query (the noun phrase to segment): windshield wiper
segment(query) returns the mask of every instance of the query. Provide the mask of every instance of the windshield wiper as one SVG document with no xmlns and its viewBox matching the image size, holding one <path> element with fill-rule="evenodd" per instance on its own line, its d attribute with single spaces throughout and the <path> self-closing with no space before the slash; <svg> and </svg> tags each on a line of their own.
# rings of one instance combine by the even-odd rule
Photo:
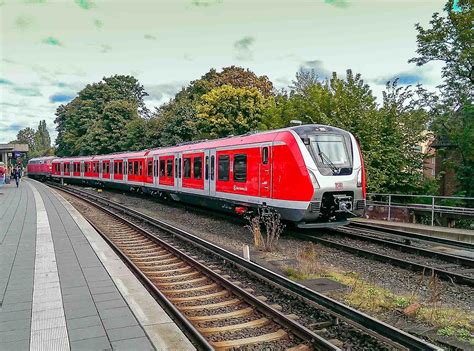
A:
<svg viewBox="0 0 474 351">
<path fill-rule="evenodd" d="M 329 167 L 332 171 L 334 175 L 339 174 L 341 169 L 335 166 L 333 162 L 331 160 L 325 153 L 320 150 L 319 145 L 318 146 L 318 153 L 322 161 L 322 163 L 328 165 Z"/>
</svg>

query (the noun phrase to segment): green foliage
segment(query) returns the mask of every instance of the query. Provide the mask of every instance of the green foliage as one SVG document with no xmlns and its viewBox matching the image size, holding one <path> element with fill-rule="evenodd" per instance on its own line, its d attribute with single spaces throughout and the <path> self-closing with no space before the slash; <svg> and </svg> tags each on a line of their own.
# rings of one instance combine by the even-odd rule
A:
<svg viewBox="0 0 474 351">
<path fill-rule="evenodd" d="M 417 145 L 427 137 L 423 133 L 429 119 L 425 106 L 433 97 L 420 87 L 412 88 L 402 88 L 397 86 L 397 81 L 388 84 L 384 93 L 383 105 L 379 108 L 369 87 L 358 74 L 354 75 L 349 69 L 344 80 L 334 74 L 330 80 L 321 81 L 314 75 L 299 72 L 288 96 L 276 97 L 276 105 L 266 111 L 263 123 L 271 128 L 288 127 L 290 119 L 300 120 L 304 123 L 316 123 L 334 126 L 347 130 L 354 134 L 360 143 L 364 155 L 369 191 L 376 192 L 417 192 L 424 186 L 421 170 L 424 156 L 416 150 Z"/>
<path fill-rule="evenodd" d="M 36 150 L 43 152 L 50 149 L 51 147 L 51 139 L 48 131 L 46 126 L 46 122 L 47 121 L 43 120 L 39 122 L 38 128 L 35 134 L 35 146 Z"/>
<path fill-rule="evenodd" d="M 264 112 L 272 102 L 272 98 L 266 99 L 260 91 L 256 88 L 235 88 L 229 85 L 225 85 L 220 87 L 212 89 L 209 93 L 205 94 L 201 97 L 201 102 L 197 105 L 199 133 L 203 137 L 217 138 L 226 136 L 243 134 L 249 131 L 256 130 L 263 127 L 262 123 Z"/>
<path fill-rule="evenodd" d="M 34 150 L 36 145 L 35 132 L 34 128 L 26 127 L 26 128 L 19 130 L 17 134 L 16 140 L 12 142 L 14 142 L 26 144 L 28 144 L 30 150 Z"/>
<path fill-rule="evenodd" d="M 418 56 L 410 60 L 418 65 L 423 65 L 432 61 L 441 61 L 445 64 L 442 70 L 443 82 L 441 89 L 442 103 L 436 107 L 436 114 L 432 128 L 436 132 L 439 152 L 443 153 L 448 156 L 445 162 L 444 168 L 455 168 L 460 191 L 469 196 L 474 196 L 474 147 L 472 141 L 474 137 L 474 119 L 472 101 L 474 78 L 473 70 L 474 54 L 472 47 L 474 40 L 474 33 L 471 28 L 474 18 L 473 4 L 472 0 L 457 0 L 457 10 L 453 9 L 454 1 L 448 0 L 444 8 L 446 15 L 442 16 L 438 13 L 433 14 L 430 27 L 426 29 L 417 23 L 416 27 L 417 31 Z"/>
<path fill-rule="evenodd" d="M 140 114 L 148 115 L 143 99 L 147 94 L 135 78 L 131 76 L 122 76 L 116 75 L 111 77 L 105 78 L 100 82 L 87 85 L 83 90 L 79 92 L 77 97 L 67 104 L 59 106 L 56 112 L 56 120 L 58 135 L 56 142 L 58 147 L 56 152 L 60 156 L 85 155 L 121 151 L 123 146 L 123 141 L 128 123 L 138 118 Z"/>
<path fill-rule="evenodd" d="M 36 131 L 32 128 L 28 127 L 20 130 L 17 134 L 17 139 L 10 143 L 21 143 L 28 144 L 29 148 L 29 151 L 26 158 L 22 161 L 27 161 L 32 158 L 43 156 L 49 156 L 54 155 L 54 149 L 51 145 L 51 141 L 49 133 L 47 129 L 46 122 L 45 120 L 41 120 Z"/>
<path fill-rule="evenodd" d="M 444 83 L 442 86 L 443 94 L 447 104 L 454 106 L 459 106 L 459 103 L 467 99 L 472 99 L 472 86 L 474 82 L 473 68 L 474 60 L 474 53 L 472 49 L 472 44 L 474 41 L 474 33 L 472 30 L 472 24 L 474 21 L 473 0 L 457 0 L 457 6 L 460 10 L 453 10 L 454 0 L 448 0 L 444 8 L 446 14 L 445 18 L 438 13 L 434 13 L 430 22 L 430 28 L 426 29 L 422 27 L 419 23 L 415 26 L 418 32 L 417 39 L 418 46 L 417 51 L 418 57 L 413 58 L 408 62 L 413 62 L 420 66 L 432 61 L 442 61 L 445 65 L 442 70 L 442 75 L 444 79 Z"/>
<path fill-rule="evenodd" d="M 265 99 L 270 98 L 273 94 L 273 85 L 267 76 L 258 76 L 249 70 L 234 66 L 226 67 L 220 72 L 212 69 L 197 80 L 191 82 L 190 85 L 183 89 L 169 102 L 156 110 L 153 117 L 160 121 L 160 126 L 159 145 L 165 146 L 172 145 L 186 141 L 194 140 L 213 135 L 224 135 L 224 132 L 215 134 L 210 128 L 210 124 L 202 124 L 203 120 L 198 117 L 198 104 L 203 109 L 210 104 L 202 100 L 203 96 L 209 94 L 208 99 L 216 94 L 211 92 L 216 89 L 228 86 L 238 89 L 254 89 Z M 253 122 L 245 120 L 247 112 L 243 113 L 239 122 L 242 127 L 246 124 L 250 127 Z M 204 131 L 198 130 L 201 126 L 208 129 Z M 247 132 L 252 129 L 238 129 Z M 234 130 L 230 126 L 227 130 Z M 252 114 L 248 117 L 253 118 L 254 114 Z"/>
<path fill-rule="evenodd" d="M 175 145 L 187 141 L 198 139 L 197 127 L 195 122 L 197 117 L 196 102 L 197 96 L 188 95 L 187 93 L 182 92 L 183 94 L 166 104 L 162 106 L 157 110 L 155 115 L 157 120 L 159 121 L 160 131 L 158 138 L 158 144 L 164 146 Z"/>
</svg>

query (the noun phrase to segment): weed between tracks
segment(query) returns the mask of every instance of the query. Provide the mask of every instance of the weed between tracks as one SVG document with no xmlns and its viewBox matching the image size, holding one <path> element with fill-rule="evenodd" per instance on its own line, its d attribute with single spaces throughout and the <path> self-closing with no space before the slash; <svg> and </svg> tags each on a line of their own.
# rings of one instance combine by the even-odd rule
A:
<svg viewBox="0 0 474 351">
<path fill-rule="evenodd" d="M 254 240 L 254 246 L 266 252 L 271 252 L 277 249 L 280 236 L 285 226 L 281 221 L 281 216 L 277 212 L 267 209 L 259 209 L 257 215 L 252 217 L 247 218 L 250 223 L 245 227 L 248 228 L 252 235 Z"/>
<path fill-rule="evenodd" d="M 474 315 L 457 308 L 449 308 L 440 304 L 440 297 L 443 292 L 440 282 L 436 276 L 426 277 L 421 274 L 415 290 L 405 295 L 395 294 L 388 290 L 365 280 L 357 272 L 341 272 L 327 269 L 318 262 L 318 246 L 310 242 L 297 252 L 295 266 L 283 269 L 291 280 L 303 280 L 319 278 L 328 278 L 347 286 L 349 288 L 344 292 L 334 292 L 329 295 L 355 308 L 382 318 L 389 316 L 395 316 L 399 318 L 407 318 L 415 322 L 422 323 L 433 327 L 440 336 L 454 337 L 461 341 L 474 345 Z M 423 290 L 430 292 L 428 299 L 422 300 L 418 295 Z"/>
</svg>

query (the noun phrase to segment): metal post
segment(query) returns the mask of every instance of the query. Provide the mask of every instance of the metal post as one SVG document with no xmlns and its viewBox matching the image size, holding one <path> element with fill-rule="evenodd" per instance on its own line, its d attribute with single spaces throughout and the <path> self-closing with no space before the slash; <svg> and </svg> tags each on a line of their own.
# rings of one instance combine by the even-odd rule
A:
<svg viewBox="0 0 474 351">
<path fill-rule="evenodd" d="M 244 244 L 243 247 L 243 256 L 245 260 L 250 261 L 250 255 L 249 246 Z"/>
<path fill-rule="evenodd" d="M 434 226 L 434 216 L 435 202 L 435 198 L 433 195 L 432 200 L 432 213 L 431 226 Z"/>
<path fill-rule="evenodd" d="M 388 200 L 388 221 L 392 220 L 391 219 L 391 195 L 390 193 Z"/>
</svg>

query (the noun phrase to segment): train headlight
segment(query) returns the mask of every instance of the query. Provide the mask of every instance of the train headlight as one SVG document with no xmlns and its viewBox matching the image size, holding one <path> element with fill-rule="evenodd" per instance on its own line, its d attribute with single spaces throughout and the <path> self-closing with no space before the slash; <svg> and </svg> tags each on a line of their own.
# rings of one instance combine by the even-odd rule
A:
<svg viewBox="0 0 474 351">
<path fill-rule="evenodd" d="M 319 189 L 320 187 L 320 186 L 316 178 L 316 177 L 313 172 L 309 170 L 310 178 L 315 189 Z"/>
<path fill-rule="evenodd" d="M 362 169 L 359 169 L 357 176 L 357 187 L 362 187 Z"/>
</svg>

